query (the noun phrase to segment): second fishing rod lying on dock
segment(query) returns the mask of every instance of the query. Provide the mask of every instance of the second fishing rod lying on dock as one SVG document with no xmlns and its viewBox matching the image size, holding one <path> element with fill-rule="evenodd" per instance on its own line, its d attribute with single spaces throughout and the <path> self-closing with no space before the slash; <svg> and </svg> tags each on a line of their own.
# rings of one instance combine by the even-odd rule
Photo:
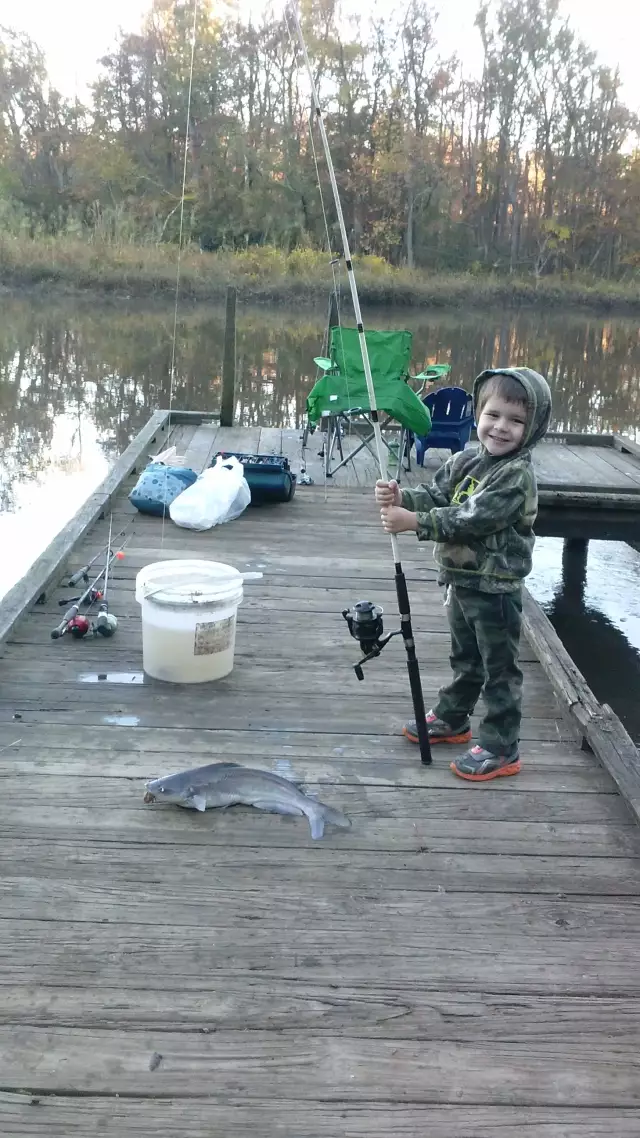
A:
<svg viewBox="0 0 640 1138">
<path fill-rule="evenodd" d="M 69 633 L 76 639 L 81 639 L 91 632 L 106 637 L 112 636 L 118 624 L 115 616 L 108 611 L 107 595 L 109 572 L 112 562 L 124 560 L 125 554 L 122 548 L 113 554 L 110 542 L 107 547 L 107 555 L 105 565 L 93 581 L 66 611 L 61 621 L 51 633 L 51 639 L 57 639 Z M 97 619 L 93 627 L 85 614 L 80 615 L 80 607 L 89 601 L 89 608 L 99 600 L 101 603 Z M 99 585 L 103 577 L 105 581 L 104 589 L 100 589 Z M 94 558 L 92 564 L 98 559 Z"/>
<path fill-rule="evenodd" d="M 112 548 L 111 534 L 108 541 L 94 556 L 87 564 L 72 574 L 68 580 L 68 586 L 73 587 L 77 585 L 83 580 L 86 585 L 89 581 L 89 573 L 94 564 Z M 123 528 L 112 540 L 116 541 L 124 536 L 127 531 Z"/>
</svg>

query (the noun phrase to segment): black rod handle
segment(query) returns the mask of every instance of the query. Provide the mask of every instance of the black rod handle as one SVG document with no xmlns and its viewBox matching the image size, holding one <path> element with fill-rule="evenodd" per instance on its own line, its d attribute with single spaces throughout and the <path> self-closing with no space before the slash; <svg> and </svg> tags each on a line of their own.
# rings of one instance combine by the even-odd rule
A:
<svg viewBox="0 0 640 1138">
<path fill-rule="evenodd" d="M 407 656 L 407 667 L 415 717 L 417 726 L 420 755 L 422 764 L 431 765 L 432 759 L 420 673 L 412 630 L 410 605 L 406 580 L 401 563 L 395 562 L 395 579 L 402 634 Z"/>
</svg>

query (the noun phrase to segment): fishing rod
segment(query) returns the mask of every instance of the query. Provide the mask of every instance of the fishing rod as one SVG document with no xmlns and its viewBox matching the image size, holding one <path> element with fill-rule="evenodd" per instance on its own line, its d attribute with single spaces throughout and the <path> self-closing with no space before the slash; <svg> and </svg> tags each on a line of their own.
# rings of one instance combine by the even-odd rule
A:
<svg viewBox="0 0 640 1138">
<path fill-rule="evenodd" d="M 101 595 L 98 586 L 105 573 L 104 566 L 94 580 L 66 611 L 61 621 L 51 633 L 51 639 L 57 639 L 69 632 L 77 638 L 85 635 L 88 630 L 88 622 L 85 617 L 79 618 L 80 607 L 88 600 L 93 604 L 97 596 Z"/>
<path fill-rule="evenodd" d="M 111 534 L 110 534 L 108 543 L 100 549 L 96 555 L 84 566 L 72 574 L 68 580 L 68 587 L 72 587 L 78 584 L 82 581 L 86 584 L 89 580 L 89 572 L 95 563 L 105 552 L 111 548 Z M 116 541 L 125 534 L 126 530 L 124 529 L 114 536 Z"/>
<path fill-rule="evenodd" d="M 78 639 L 86 635 L 89 630 L 89 624 L 85 616 L 80 617 L 79 612 L 82 605 L 88 600 L 92 604 L 104 594 L 98 590 L 98 585 L 114 560 L 122 560 L 126 554 L 121 549 L 109 556 L 105 565 L 100 571 L 94 580 L 66 611 L 61 621 L 51 633 L 51 639 L 57 639 L 69 632 Z"/>
<path fill-rule="evenodd" d="M 108 592 L 110 560 L 108 554 L 105 569 L 105 574 L 104 587 L 102 591 L 102 600 L 98 611 L 98 615 L 95 623 L 93 629 L 94 634 L 98 634 L 104 637 L 110 637 L 115 633 L 117 626 L 117 620 L 115 616 L 109 612 L 107 596 Z M 109 554 L 111 551 L 111 544 L 112 516 L 111 514 L 110 519 L 108 548 Z"/>
<path fill-rule="evenodd" d="M 396 589 L 401 626 L 399 631 L 383 637 L 382 610 L 371 602 L 359 602 L 353 609 L 342 612 L 351 634 L 360 644 L 364 656 L 355 667 L 358 680 L 363 679 L 362 664 L 378 656 L 393 635 L 402 634 L 407 656 L 407 667 L 417 727 L 421 760 L 423 764 L 430 765 L 432 760 L 420 674 L 412 628 L 409 596 L 396 535 L 390 534 Z M 310 84 L 314 111 L 321 137 L 336 209 L 359 339 L 381 480 L 386 480 L 386 467 L 375 392 L 358 293 L 340 197 L 317 89 L 303 34 L 296 2 L 290 2 L 288 6 L 295 28 Z"/>
</svg>

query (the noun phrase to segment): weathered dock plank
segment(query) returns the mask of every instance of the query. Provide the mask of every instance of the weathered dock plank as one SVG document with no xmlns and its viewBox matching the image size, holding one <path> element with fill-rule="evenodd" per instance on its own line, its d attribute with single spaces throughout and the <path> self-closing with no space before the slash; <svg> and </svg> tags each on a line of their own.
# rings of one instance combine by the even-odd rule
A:
<svg viewBox="0 0 640 1138">
<path fill-rule="evenodd" d="M 94 1131 L 116 1138 L 197 1138 L 204 1133 L 260 1138 L 493 1138 L 525 1130 L 529 1138 L 631 1138 L 640 1128 L 638 1061 L 640 990 L 635 964 L 640 933 L 640 828 L 634 823 L 634 767 L 615 724 L 554 644 L 534 608 L 521 654 L 525 686 L 521 776 L 479 788 L 455 780 L 448 769 L 449 749 L 437 749 L 430 769 L 399 733 L 411 706 L 402 647 L 394 641 L 358 684 L 351 667 L 357 655 L 340 610 L 364 595 L 383 604 L 389 630 L 396 611 L 388 540 L 381 533 L 364 463 L 355 484 L 301 486 L 287 506 L 248 510 L 238 521 L 200 535 L 134 513 L 125 498 L 134 478 L 121 478 L 112 518 L 133 527 L 125 559 L 114 571 L 109 601 L 121 624 L 111 641 L 50 641 L 66 591 L 51 574 L 45 600 L 11 623 L 0 660 L 0 955 L 0 1131 L 9 1138 L 78 1138 Z M 247 583 L 239 612 L 235 670 L 215 686 L 170 688 L 143 678 L 139 614 L 134 597 L 135 573 L 151 560 L 202 556 L 263 572 L 263 580 Z M 144 780 L 162 773 L 225 758 L 302 778 L 311 792 L 348 813 L 353 827 L 312 843 L 306 821 L 241 809 L 203 814 L 142 804 Z M 429 550 L 402 538 L 427 702 L 448 674 L 446 620 Z M 290 429 L 220 428 L 209 417 L 187 416 L 170 437 L 198 463 L 209 463 L 215 450 L 288 450 L 299 470 L 299 434 Z M 109 518 L 104 505 L 58 564 L 78 568 L 107 541 Z M 608 455 L 595 448 L 594 477 L 603 477 Z M 608 464 L 624 484 L 625 470 Z"/>
<path fill-rule="evenodd" d="M 492 1043 L 492 1063 L 487 1070 L 487 1045 L 436 1038 L 418 1040 L 355 1038 L 340 1034 L 332 1037 L 252 1031 L 249 1048 L 245 1031 L 201 1034 L 162 1032 L 74 1029 L 59 1028 L 53 1035 L 46 1028 L 24 1027 L 17 1040 L 13 1030 L 0 1027 L 0 1064 L 12 1084 L 23 1075 L 42 1090 L 172 1098 L 202 1097 L 207 1083 L 213 1080 L 221 1097 L 244 1094 L 250 1084 L 256 1097 L 298 1102 L 300 1110 L 320 1098 L 343 1103 L 385 1103 L 393 1099 L 443 1105 L 457 1098 L 462 1104 L 511 1106 L 514 1095 L 535 1106 L 637 1107 L 638 1099 L 637 1069 L 631 1051 L 603 1041 L 597 1049 L 585 1049 L 581 1043 L 563 1043 L 561 1067 L 557 1062 L 557 1044 L 534 1041 Z M 151 1061 L 158 1054 L 159 1070 Z"/>
<path fill-rule="evenodd" d="M 417 985 L 429 990 L 511 994 L 515 1001 L 520 993 L 544 996 L 640 997 L 640 976 L 629 967 L 637 955 L 638 927 L 628 915 L 626 930 L 603 934 L 612 907 L 594 900 L 584 922 L 576 931 L 571 929 L 572 905 L 565 912 L 561 906 L 537 920 L 533 898 L 526 898 L 511 907 L 517 920 L 497 926 L 474 908 L 466 908 L 466 895 L 460 921 L 447 917 L 452 908 L 439 899 L 441 918 L 414 933 L 409 920 L 390 934 L 373 919 L 354 916 L 345 924 L 329 921 L 324 929 L 305 924 L 304 898 L 300 895 L 298 926 L 294 929 L 266 926 L 259 920 L 228 926 L 113 922 L 96 894 L 94 921 L 70 918 L 70 909 L 55 921 L 3 918 L 3 945 L 6 975 L 14 984 L 74 987 L 79 993 L 86 987 L 148 989 L 153 982 L 160 988 L 168 983 L 186 992 L 224 991 L 227 976 L 259 976 L 267 986 L 272 979 L 291 982 L 302 992 L 308 983 L 371 986 Z M 32 1081 L 4 1084 L 5 1089 L 34 1088 L 40 1084 Z M 527 925 L 527 899 L 534 905 L 533 931 Z M 525 1105 L 529 1100 L 513 1088 L 511 1103 Z M 160 864 L 154 863 L 156 889 L 162 889 Z M 192 875 L 201 872 L 202 854 L 194 859 Z M 60 1068 L 59 1092 L 65 1091 L 63 1063 Z M 246 1087 L 247 1097 L 258 1097 L 258 1087 Z M 563 1060 L 563 1049 L 556 1048 L 556 1063 Z M 271 854 L 274 861 L 282 861 L 286 855 Z M 325 1087 L 325 1096 L 331 1098 L 330 1084 Z M 200 892 L 207 886 L 198 878 Z M 193 879 L 183 887 L 194 889 Z M 619 908 L 629 909 L 626 898 Z M 244 1039 L 250 1052 L 251 1037 Z M 201 1093 L 211 1093 L 203 1083 Z M 17 1023 L 15 1036 L 22 1035 Z"/>
<path fill-rule="evenodd" d="M 548 1043 L 571 1040 L 584 1045 L 597 1044 L 601 1034 L 623 1045 L 640 1046 L 638 998 L 542 996 L 523 994 L 516 1003 L 511 996 L 485 992 L 479 994 L 450 991 L 429 991 L 414 985 L 382 985 L 365 990 L 353 985 L 308 984 L 302 992 L 288 981 L 273 980 L 268 988 L 256 977 L 229 977 L 224 992 L 118 988 L 83 989 L 80 1000 L 73 988 L 40 986 L 3 986 L 0 1024 L 9 1025 L 26 1012 L 31 1026 L 89 1030 L 109 1027 L 180 1032 L 258 1029 L 299 1035 L 305 1031 L 326 1035 L 349 1028 L 363 1038 L 414 1039 L 428 1038 L 445 1031 L 450 1042 L 508 1042 L 516 1032 L 519 1039 Z"/>
<path fill-rule="evenodd" d="M 256 1138 L 256 1117 L 261 1138 L 333 1138 L 344 1134 L 348 1138 L 412 1138 L 418 1135 L 434 1138 L 468 1138 L 495 1138 L 499 1135 L 508 1138 L 526 1129 L 527 1138 L 612 1138 L 636 1138 L 640 1127 L 640 1110 L 634 1109 L 543 1107 L 426 1106 L 416 1103 L 356 1104 L 308 1101 L 302 1110 L 297 1102 L 269 1099 L 255 1100 L 249 1106 L 242 1097 L 185 1099 L 180 1097 L 163 1099 L 83 1096 L 36 1097 L 0 1093 L 0 1108 L 8 1133 L 33 1138 L 85 1138 L 93 1127 L 106 1138 L 155 1138 L 164 1132 L 175 1138 L 202 1138 L 214 1121 L 215 1133 L 230 1138 Z"/>
</svg>

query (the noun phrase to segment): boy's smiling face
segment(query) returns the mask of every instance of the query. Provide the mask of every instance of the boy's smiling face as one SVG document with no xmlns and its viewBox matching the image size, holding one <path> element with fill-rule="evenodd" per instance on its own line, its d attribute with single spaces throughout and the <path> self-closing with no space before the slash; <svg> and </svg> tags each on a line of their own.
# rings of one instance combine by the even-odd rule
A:
<svg viewBox="0 0 640 1138">
<path fill-rule="evenodd" d="M 525 403 L 507 401 L 498 394 L 494 393 L 489 395 L 482 407 L 477 426 L 478 439 L 493 457 L 502 457 L 518 449 L 522 443 L 525 430 L 527 413 Z"/>
</svg>

